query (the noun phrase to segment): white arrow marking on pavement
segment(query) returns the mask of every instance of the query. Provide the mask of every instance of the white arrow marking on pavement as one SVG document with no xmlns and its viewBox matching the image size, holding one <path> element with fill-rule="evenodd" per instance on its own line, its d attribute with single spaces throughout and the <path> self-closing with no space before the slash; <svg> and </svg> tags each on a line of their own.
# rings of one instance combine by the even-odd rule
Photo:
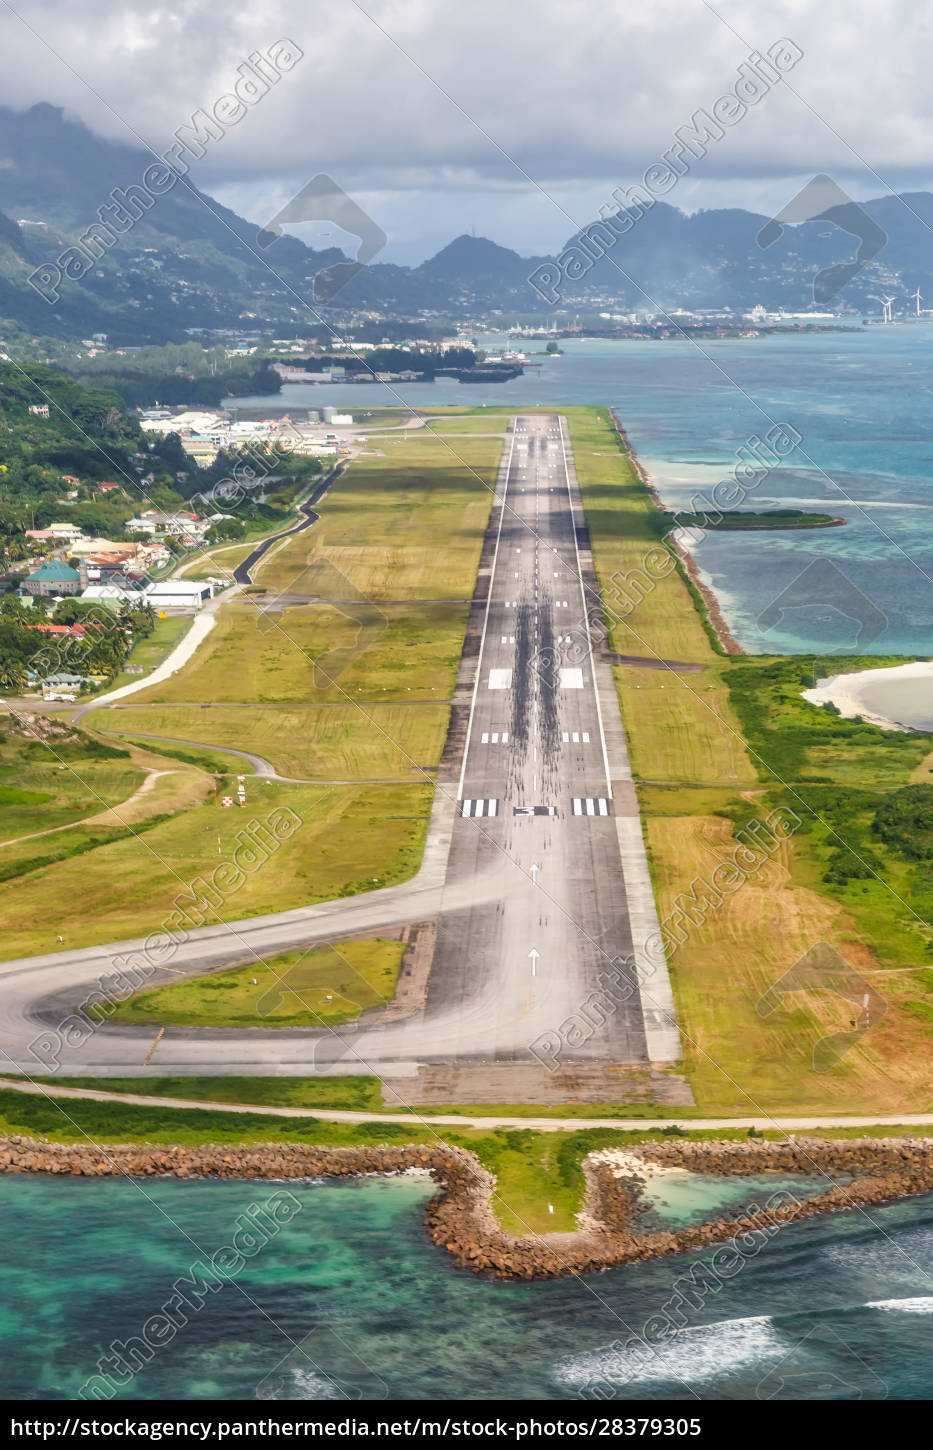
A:
<svg viewBox="0 0 933 1450">
<path fill-rule="evenodd" d="M 537 874 L 541 868 L 538 864 L 533 864 L 529 869 L 532 876 L 533 885 L 536 885 L 536 880 Z"/>
<path fill-rule="evenodd" d="M 531 961 L 531 972 L 532 976 L 536 976 L 536 965 L 539 955 L 538 951 L 536 949 L 532 949 L 528 954 Z"/>
</svg>

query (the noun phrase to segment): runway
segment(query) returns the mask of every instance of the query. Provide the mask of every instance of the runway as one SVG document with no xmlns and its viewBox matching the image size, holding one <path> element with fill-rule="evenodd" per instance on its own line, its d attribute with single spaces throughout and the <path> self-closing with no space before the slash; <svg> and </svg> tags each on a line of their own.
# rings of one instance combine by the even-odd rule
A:
<svg viewBox="0 0 933 1450">
<path fill-rule="evenodd" d="M 366 1015 L 358 1024 L 336 1029 L 168 1029 L 146 1063 L 154 1031 L 96 1022 L 86 1030 L 61 1024 L 88 1018 L 81 1005 L 118 962 L 147 949 L 140 941 L 0 965 L 0 1070 L 89 1075 L 305 1074 L 317 1071 L 411 1075 L 423 1065 L 468 1062 L 657 1064 L 678 1060 L 681 1051 L 611 666 L 594 653 L 589 619 L 601 614 L 566 424 L 557 414 L 516 416 L 509 426 L 464 653 L 447 754 L 441 770 L 424 865 L 411 883 L 336 902 L 187 932 L 171 956 L 171 973 L 152 972 L 146 985 L 349 933 L 438 917 L 438 936 L 424 1007 L 407 1017 Z"/>
</svg>

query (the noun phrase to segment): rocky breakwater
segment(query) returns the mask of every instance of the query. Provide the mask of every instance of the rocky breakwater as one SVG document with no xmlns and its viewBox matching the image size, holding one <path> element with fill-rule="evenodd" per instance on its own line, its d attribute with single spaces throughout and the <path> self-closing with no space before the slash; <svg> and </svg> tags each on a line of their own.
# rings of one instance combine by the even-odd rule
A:
<svg viewBox="0 0 933 1450">
<path fill-rule="evenodd" d="M 466 1268 L 504 1278 L 524 1280 L 554 1278 L 728 1244 L 746 1244 L 785 1225 L 818 1215 L 933 1191 L 933 1141 L 909 1138 L 842 1140 L 803 1138 L 777 1143 L 762 1141 L 680 1141 L 626 1148 L 615 1165 L 610 1152 L 583 1161 L 588 1193 L 576 1232 L 515 1237 L 500 1229 L 490 1208 L 496 1181 L 472 1153 L 446 1145 L 394 1147 L 332 1148 L 273 1143 L 245 1148 L 207 1145 L 195 1148 L 56 1144 L 27 1138 L 0 1139 L 0 1170 L 11 1173 L 38 1172 L 64 1175 L 299 1180 L 419 1171 L 431 1174 L 439 1189 L 425 1209 L 429 1237 Z M 660 1167 L 695 1173 L 741 1176 L 769 1174 L 823 1174 L 833 1185 L 817 1196 L 784 1191 L 734 1217 L 718 1218 L 673 1232 L 639 1233 L 639 1215 L 644 1185 Z"/>
</svg>

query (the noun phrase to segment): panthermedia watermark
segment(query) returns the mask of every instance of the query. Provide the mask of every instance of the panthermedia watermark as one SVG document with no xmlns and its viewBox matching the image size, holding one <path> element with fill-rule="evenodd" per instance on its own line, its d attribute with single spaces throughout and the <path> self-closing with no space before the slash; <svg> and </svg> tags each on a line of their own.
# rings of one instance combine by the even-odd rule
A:
<svg viewBox="0 0 933 1450">
<path fill-rule="evenodd" d="M 609 1023 L 619 1008 L 645 987 L 657 969 L 688 941 L 691 930 L 699 927 L 771 859 L 801 825 L 801 819 L 789 808 L 776 808 L 763 820 L 755 818 L 735 832 L 735 846 L 729 856 L 718 863 L 707 877 L 695 877 L 687 890 L 679 893 L 657 931 L 644 941 L 640 970 L 632 958 L 614 958 L 596 979 L 595 987 L 574 1012 L 553 1029 L 538 1036 L 527 1049 L 550 1073 L 558 1070 L 565 1054 L 581 1048 Z"/>
<path fill-rule="evenodd" d="M 813 559 L 776 597 L 757 617 L 757 626 L 763 632 L 778 630 L 797 613 L 798 618 L 806 617 L 807 653 L 838 653 L 841 645 L 836 637 L 840 628 L 854 629 L 855 637 L 851 644 L 842 646 L 864 654 L 888 627 L 888 616 L 832 559 L 823 556 Z M 814 646 L 813 636 L 819 629 L 824 632 L 823 644 Z"/>
<path fill-rule="evenodd" d="M 261 51 L 254 51 L 237 68 L 233 87 L 208 107 L 199 107 L 186 122 L 176 129 L 174 144 L 145 169 L 135 183 L 111 190 L 108 200 L 97 209 L 97 218 L 72 245 L 65 248 L 54 261 L 42 263 L 31 272 L 26 280 L 50 306 L 59 303 L 64 280 L 79 281 L 89 274 L 110 250 L 190 171 L 190 162 L 204 157 L 208 144 L 222 139 L 228 128 L 237 124 L 304 56 L 295 42 L 284 37 Z"/>
<path fill-rule="evenodd" d="M 315 555 L 295 573 L 284 587 L 272 593 L 253 596 L 257 629 L 263 632 L 283 628 L 281 617 L 286 610 L 314 604 L 316 612 L 324 611 L 332 617 L 322 620 L 321 637 L 327 646 L 316 652 L 301 647 L 311 660 L 313 689 L 322 691 L 338 684 L 354 662 L 378 640 L 387 628 L 387 617 L 377 604 L 360 590 L 326 554 L 322 552 Z"/>
<path fill-rule="evenodd" d="M 26 1050 L 44 1071 L 59 1069 L 64 1052 L 82 1047 L 116 1010 L 119 1003 L 151 982 L 154 976 L 171 962 L 191 930 L 205 926 L 303 824 L 301 817 L 289 807 L 277 807 L 261 820 L 252 819 L 237 831 L 229 858 L 221 860 L 208 876 L 198 876 L 174 898 L 172 912 L 165 917 L 159 930 L 150 934 L 140 949 L 111 957 L 111 971 L 101 975 L 82 1001 L 53 1027 L 44 1030 L 31 1040 Z"/>
<path fill-rule="evenodd" d="M 856 259 L 821 269 L 815 276 L 812 287 L 813 302 L 818 305 L 828 304 L 887 244 L 887 234 L 866 210 L 845 193 L 833 179 L 823 173 L 813 178 L 757 233 L 756 243 L 763 251 L 774 245 L 783 233 L 785 224 L 798 224 L 813 220 L 828 221 L 859 243 Z"/>
<path fill-rule="evenodd" d="M 351 261 L 336 262 L 318 271 L 313 278 L 313 298 L 315 302 L 328 303 L 383 249 L 388 239 L 380 227 L 331 177 L 321 172 L 304 185 L 257 233 L 257 243 L 260 248 L 266 249 L 281 237 L 283 226 L 312 222 L 325 222 L 337 226 L 357 239 L 358 246 L 355 258 Z"/>
<path fill-rule="evenodd" d="M 756 1387 L 756 1397 L 760 1400 L 882 1400 L 887 1398 L 888 1388 L 865 1359 L 830 1326 L 818 1325 L 813 1327 L 798 1341 L 784 1358 L 761 1378 Z"/>
<path fill-rule="evenodd" d="M 788 1210 L 799 1205 L 800 1201 L 792 1191 L 784 1189 L 770 1195 L 763 1208 L 754 1203 L 743 1209 L 742 1218 L 757 1218 L 757 1226 L 737 1235 L 717 1248 L 709 1259 L 693 1262 L 672 1284 L 673 1295 L 649 1315 L 639 1331 L 625 1340 L 617 1340 L 596 1353 L 598 1368 L 576 1391 L 580 1398 L 606 1400 L 626 1397 L 626 1386 L 650 1374 L 652 1378 L 681 1379 L 680 1372 L 665 1362 L 665 1347 L 677 1342 L 684 1331 L 689 1329 L 691 1319 L 707 1307 L 708 1303 L 735 1279 L 785 1225 Z"/>
<path fill-rule="evenodd" d="M 691 162 L 706 157 L 711 142 L 718 142 L 803 58 L 804 51 L 788 38 L 774 42 L 764 54 L 754 50 L 739 67 L 733 87 L 715 100 L 709 109 L 698 109 L 687 124 L 676 129 L 672 146 L 644 172 L 640 185 L 613 189 L 611 200 L 598 208 L 601 221 L 584 228 L 555 260 L 536 267 L 527 280 L 550 306 L 560 302 L 567 284 L 577 285 L 662 196 L 667 196 L 691 168 Z"/>
<path fill-rule="evenodd" d="M 256 1386 L 255 1398 L 259 1400 L 332 1399 L 375 1400 L 388 1398 L 388 1387 L 385 1381 L 371 1369 L 341 1334 L 329 1325 L 321 1324 L 316 1326 L 279 1361 Z"/>
<path fill-rule="evenodd" d="M 887 1013 L 887 1002 L 865 976 L 857 971 L 830 945 L 819 941 L 770 986 L 757 1002 L 756 1011 L 764 1019 L 786 1005 L 785 999 L 789 993 L 812 993 L 829 994 L 839 999 L 853 1015 L 849 1016 L 848 1027 L 819 1037 L 812 1048 L 812 1066 L 815 1073 L 828 1073 Z"/>
<path fill-rule="evenodd" d="M 126 1388 L 191 1321 L 203 1308 L 208 1295 L 213 1295 L 237 1278 L 250 1261 L 256 1257 L 301 1210 L 301 1202 L 291 1191 L 279 1187 L 263 1203 L 252 1203 L 236 1218 L 231 1240 L 207 1256 L 201 1255 L 188 1267 L 186 1275 L 173 1282 L 172 1292 L 142 1324 L 138 1333 L 125 1340 L 115 1338 L 97 1361 L 97 1373 L 89 1378 L 77 1392 L 81 1399 L 110 1400 Z"/>
</svg>

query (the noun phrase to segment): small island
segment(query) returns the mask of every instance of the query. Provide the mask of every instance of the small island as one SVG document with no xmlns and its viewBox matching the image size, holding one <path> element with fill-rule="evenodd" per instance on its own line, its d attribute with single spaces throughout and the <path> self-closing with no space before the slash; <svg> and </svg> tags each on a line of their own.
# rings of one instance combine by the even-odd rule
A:
<svg viewBox="0 0 933 1450">
<path fill-rule="evenodd" d="M 847 519 L 820 513 L 811 513 L 794 509 L 774 509 L 760 511 L 740 510 L 705 513 L 675 512 L 665 511 L 672 528 L 684 528 L 725 531 L 780 529 L 806 529 L 832 527 L 844 525 Z"/>
</svg>

